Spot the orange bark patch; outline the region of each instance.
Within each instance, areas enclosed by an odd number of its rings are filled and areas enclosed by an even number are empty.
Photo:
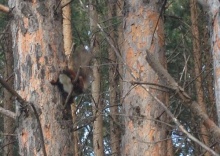
[[[26,28],[28,28],[28,18],[23,18],[24,26]]]
[[[46,140],[51,140],[50,126],[49,124],[48,124],[44,126],[44,131],[43,129],[44,133],[44,137],[48,139]],[[49,144],[45,144],[46,151],[50,150],[49,149]]]
[[[143,9],[144,11],[143,7],[140,7],[138,11],[138,15],[143,15]]]
[[[33,74],[32,77],[31,77],[29,82],[30,82],[31,87],[31,91],[35,90],[39,90],[38,89],[40,85],[40,83],[39,79],[36,79]]]
[[[125,149],[124,148],[125,152],[124,153],[128,154],[130,150],[130,148],[129,144],[126,144]]]
[[[48,124],[44,126],[44,131],[45,139],[46,137],[49,141],[51,139],[50,126],[49,124]]]
[[[38,2],[36,0],[32,0],[32,1],[34,5]]]
[[[131,47],[130,47],[127,52],[126,59],[127,64],[130,68],[132,66],[133,62],[133,60],[134,56],[135,58],[134,53]]]
[[[214,46],[214,51],[217,52],[219,51],[220,47],[220,39],[216,34],[216,40]]]
[[[42,51],[45,51],[45,45],[43,41],[43,29],[39,27],[38,31],[36,33],[35,39],[42,47]]]
[[[131,130],[134,129],[133,122],[130,120],[128,123],[127,127],[129,127],[127,128]]]
[[[141,34],[142,32],[142,37],[145,37],[149,35],[152,35],[153,31],[152,26],[151,28],[148,20],[145,20],[144,22],[144,26],[141,31],[142,31]],[[145,44],[146,44],[146,43],[145,42]]]
[[[26,34],[25,32],[25,35],[21,33],[23,32],[19,31],[18,35],[19,35],[18,39],[20,40],[18,41],[23,41],[18,43],[18,44],[21,49],[20,51],[24,53],[26,53],[31,50],[31,45],[30,43],[34,44],[35,39],[33,34],[27,32]],[[24,54],[23,56],[25,56]]]
[[[161,151],[161,150],[158,145],[159,144],[155,144],[153,150],[152,151],[152,155],[155,156],[160,156],[159,152]]]
[[[220,68],[216,68],[215,73],[216,73],[216,77],[219,77],[220,75]]]
[[[39,62],[40,64],[44,64],[45,59],[43,58],[45,57],[40,57]]]
[[[164,46],[165,43],[164,38],[165,40],[163,29],[163,27],[158,27],[161,29],[158,29],[158,36],[159,40],[158,43],[160,46]]]
[[[216,18],[214,19],[213,26],[214,34],[219,34],[217,33],[219,29],[219,28],[218,24],[219,26],[218,19],[217,18],[219,17],[217,16],[214,17],[218,17]]]
[[[151,108],[151,104],[147,104],[146,102],[145,111],[146,112],[150,112]]]
[[[154,24],[151,28],[153,29],[151,30],[154,30],[157,23],[157,21],[159,16],[158,12],[155,12],[151,10],[147,10],[147,15],[149,20],[150,18],[150,21],[153,25]],[[145,20],[148,22],[149,22],[149,21]],[[148,23],[148,25],[149,25],[149,24]]]
[[[138,43],[142,35],[141,29],[142,28],[137,25],[133,24],[131,27],[132,35],[132,40],[133,42],[137,42]]]
[[[137,93],[139,97],[140,96],[142,98],[147,96],[147,93],[145,89],[140,86],[136,87],[135,88],[136,95]]]
[[[22,146],[25,147],[26,145],[27,140],[28,142],[28,133],[27,130],[26,132],[24,128],[22,131]]]
[[[148,137],[150,141],[154,141],[154,136],[155,130],[153,129],[151,129],[148,134]]]
[[[145,137],[146,131],[146,129],[144,128],[139,128],[138,133],[140,139],[141,137],[144,141],[143,137]],[[146,126],[146,125],[145,124],[145,126]]]

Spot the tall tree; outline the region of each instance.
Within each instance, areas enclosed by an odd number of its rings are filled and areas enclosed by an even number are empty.
[[[118,68],[116,56],[114,50],[110,46],[108,50],[109,56],[110,65],[109,68],[109,94],[110,100],[109,98],[110,108],[110,133],[111,143],[110,143],[112,155],[115,156],[119,156],[120,154],[120,130],[121,130],[119,126],[119,116],[117,95],[118,93],[118,81],[119,83],[118,74]],[[111,3],[111,1],[108,1],[108,18],[110,19],[109,22],[109,27],[108,31],[111,38],[115,41],[117,41],[116,36],[116,32],[113,22],[116,15],[116,3]],[[116,42],[113,43],[115,43],[115,47],[117,47],[119,46],[116,46]]]
[[[195,74],[194,76],[196,79],[195,83],[196,93],[197,100],[203,110],[203,111],[207,113],[206,106],[204,100],[204,95],[202,83],[203,83],[202,78],[202,65],[200,41],[198,23],[198,16],[196,0],[190,0],[190,4],[191,20],[192,24],[191,27],[193,38],[193,49],[194,67]],[[200,127],[201,137],[202,137],[205,144],[208,145],[209,145],[208,131],[207,130],[205,126],[201,124]],[[204,155],[208,156],[211,154],[207,153]]]
[[[146,86],[142,85],[137,85],[133,86],[128,82],[135,81],[140,81],[159,84],[163,84],[159,77],[157,75],[147,63],[145,59],[146,49],[149,49],[152,54],[160,60],[161,64],[165,65],[164,40],[163,21],[160,15],[163,5],[161,1],[160,2],[152,0],[148,1],[135,1],[125,0],[124,21],[124,39],[125,37],[124,45],[125,71],[123,89],[123,98],[124,96],[123,106],[125,113],[125,133],[122,137],[122,155],[163,155],[167,155],[167,144],[165,140],[167,139],[167,131],[165,125],[157,121],[158,120],[166,122],[166,114],[163,113],[163,108],[158,105],[146,91]],[[151,88],[151,92],[166,104],[166,94],[163,90]]]
[[[74,61],[73,54],[72,54],[74,50],[74,45],[75,47],[73,40],[72,35],[71,16],[71,4],[69,0],[62,0],[62,4],[61,2],[63,8],[62,8],[63,26],[63,36],[64,48],[65,54],[68,60],[68,69],[74,70],[77,67],[74,67],[74,64],[76,64]],[[73,146],[72,144],[74,156],[78,156],[79,155],[79,151],[78,142],[79,141],[78,136],[78,131],[73,131]],[[74,102],[73,104],[72,102],[71,107],[72,123],[76,123],[76,107]]]
[[[62,3],[61,3],[63,7],[62,9],[63,25],[63,33],[64,45],[64,49],[66,56],[68,56],[69,57],[71,53],[71,49],[73,41],[72,36],[71,19],[71,4],[69,0],[62,0]]]
[[[63,49],[62,26],[62,18],[61,7],[59,1],[54,0],[31,2],[33,1],[23,1],[19,0],[15,1],[9,1],[9,6],[13,9],[12,13],[14,16],[11,27],[12,32],[14,60],[15,82],[15,89],[25,101],[19,99],[20,103],[16,102],[18,114],[20,105],[24,108],[19,117],[18,135],[20,154],[23,155],[72,155],[72,134],[69,130],[68,124],[63,118],[62,106],[63,102],[62,97],[58,89],[50,84],[50,81],[56,79],[59,70],[63,69],[66,65],[66,60]]]
[[[219,63],[220,57],[220,49],[218,45],[219,45],[219,40],[220,26],[219,24],[220,20],[219,14],[220,10],[219,11],[220,3],[218,0],[208,1],[202,0],[198,0],[203,7],[205,11],[207,11],[209,15],[210,27],[211,44],[211,48],[213,60],[214,76],[214,80],[215,94],[216,104],[218,119],[218,125],[220,125],[220,72],[219,74],[220,66],[220,61]]]
[[[8,26],[6,33],[7,35],[2,37],[5,42],[3,46],[5,47],[5,65],[4,76],[6,79],[8,84],[13,88],[14,81],[13,70],[13,60],[12,43],[11,32]],[[13,156],[14,146],[13,142],[15,141],[14,135],[13,135],[15,131],[14,121],[12,118],[5,116],[4,117],[4,131],[5,135],[4,144],[6,145],[4,149],[4,156]],[[4,90],[4,108],[11,111],[14,111],[14,103],[12,94],[5,89]]]
[[[92,89],[93,109],[93,115],[95,118],[95,120],[93,126],[93,146],[95,155],[99,156],[103,156],[104,154],[103,135],[103,128],[102,105],[100,92],[101,86],[101,81],[100,74],[99,63],[97,59],[93,59],[93,76]],[[98,37],[96,33],[97,29],[98,20],[97,7],[96,1],[92,0],[90,0],[89,3],[90,22],[91,36],[91,47],[93,54],[94,55],[98,53],[99,51]]]

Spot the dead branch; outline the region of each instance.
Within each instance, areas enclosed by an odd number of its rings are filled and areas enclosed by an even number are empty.
[[[4,79],[0,77],[0,82],[4,88],[5,88],[14,96],[15,96],[18,101],[21,105],[25,106],[27,103],[13,88],[7,84],[7,83]]]
[[[9,9],[10,11],[9,7],[5,6],[1,4],[0,5],[0,11],[5,13],[9,13]]]
[[[15,120],[16,118],[17,117],[15,113],[9,110],[3,109],[5,108],[0,107],[0,113]]]
[[[5,87],[13,96],[15,96],[17,101],[24,107],[28,106],[30,105],[33,111],[37,121],[39,129],[41,139],[40,139],[43,150],[44,156],[47,156],[46,152],[46,148],[44,143],[44,139],[42,127],[40,121],[39,116],[35,107],[33,103],[29,103],[22,98],[11,86],[7,84],[7,83],[4,79],[0,77],[0,82],[4,88]]]
[[[147,82],[139,81],[122,81],[124,82],[128,82],[132,84],[133,85],[137,84],[138,85],[144,84],[145,85],[155,86],[166,89],[168,90],[166,91],[173,90],[167,86],[159,84]]]
[[[163,107],[166,112],[172,119],[177,126],[179,130],[180,129],[184,134],[186,134],[188,138],[189,138],[198,144],[205,149],[211,153],[216,156],[219,156],[219,154],[218,154],[210,148],[196,138],[192,135],[189,133],[188,133],[186,129],[185,130],[183,125],[181,125],[181,124],[178,120],[171,112],[169,109],[168,110],[164,103],[160,101],[157,97],[152,94],[149,89],[146,89],[146,90],[153,98],[155,100]]]
[[[182,87],[178,85],[178,84],[168,72],[160,63],[158,59],[151,53],[147,50],[146,51],[147,54],[146,59],[147,61],[152,68],[158,75],[166,84],[166,85],[174,91],[183,102],[184,106],[189,107],[194,115],[198,116],[201,121],[204,125],[210,132],[213,138],[217,139],[218,142],[220,142],[220,129],[208,116],[202,109],[200,105],[195,101],[193,101],[191,97],[186,93]]]

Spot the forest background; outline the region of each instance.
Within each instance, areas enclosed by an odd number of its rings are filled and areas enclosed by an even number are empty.
[[[199,0],[200,4],[195,0],[144,0],[140,1],[124,0],[50,0],[46,1],[34,0],[30,1],[20,0],[12,1],[0,0],[0,71],[1,77],[0,100],[0,155],[8,156],[27,155],[57,155],[93,156],[112,155],[116,156],[125,155],[156,155],[167,156],[204,155],[219,155],[220,126],[220,97],[219,93],[220,87],[219,59],[220,55],[219,47],[219,20],[220,2],[216,0],[211,1]],[[74,102],[71,106],[71,118],[63,118],[62,106],[65,100],[56,86],[52,86],[50,82],[64,66],[69,66],[73,42],[77,47],[83,47],[94,56],[92,64],[83,68],[89,68],[93,71],[91,85],[85,93],[76,97]]]

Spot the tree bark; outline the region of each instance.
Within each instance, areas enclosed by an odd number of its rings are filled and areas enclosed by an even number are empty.
[[[71,19],[71,4],[69,0],[62,0],[62,6],[65,6],[62,8],[63,24],[63,36],[64,48],[65,54],[68,59],[68,69],[70,69],[74,70],[76,68],[72,65],[76,64],[78,64],[74,62],[74,60],[73,55],[71,55],[73,51],[72,52],[73,44],[72,34]],[[78,144],[79,140],[78,135],[78,131],[73,131],[73,146],[72,144],[74,156],[79,156],[79,148]],[[76,112],[76,108],[75,103],[72,103],[71,105],[72,123],[76,123],[76,117],[77,119]]]
[[[163,65],[165,65],[164,40],[163,22],[160,16],[160,12],[162,4],[157,1],[135,1],[125,0],[124,21],[124,52],[123,52],[126,64],[125,69],[124,81],[133,81],[131,80],[150,82],[158,84],[162,84],[161,80],[149,65],[145,61],[145,57],[146,53],[144,49],[150,49],[150,52],[158,58]],[[143,85],[132,86],[128,83],[124,82],[123,87],[123,98],[124,96],[123,108],[125,112],[125,133],[122,137],[122,155],[143,155],[148,156],[155,155],[162,156],[167,155],[167,135],[166,126],[163,124],[156,121],[158,120],[166,122],[167,118],[166,114],[163,112],[163,108],[157,104],[146,91]],[[165,103],[167,97],[164,91],[156,89],[151,89],[152,94],[157,95],[159,99]]]
[[[64,47],[65,55],[69,57],[71,53],[71,49],[73,41],[72,36],[72,32],[71,23],[72,25],[71,20],[72,22],[71,17],[71,3],[69,4],[68,3],[71,1],[67,0],[62,0],[62,7],[63,5],[66,6],[62,8],[63,24],[63,33],[64,43]],[[66,5],[67,3],[68,5]]]
[[[119,126],[119,117],[117,95],[118,89],[118,85],[117,85],[119,81],[118,76],[119,78],[118,71],[118,67],[116,57],[114,50],[110,47],[108,49],[109,58],[110,62],[109,71],[109,94],[110,100],[109,98],[110,106],[110,137],[111,141],[110,144],[111,148],[112,156],[120,156],[120,132],[121,130]],[[108,32],[109,32],[111,38],[115,41],[116,41],[116,37],[114,27],[113,28],[114,23],[112,22],[114,17],[116,16],[116,3],[111,3],[109,0],[108,2],[108,10],[109,26]],[[116,44],[115,47],[117,47]]]
[[[95,120],[93,126],[93,144],[94,152],[96,156],[104,156],[103,134],[103,125],[102,110],[102,106],[100,92],[101,83],[99,67],[99,63],[97,59],[93,59],[93,76],[92,89],[93,109],[93,115],[95,118]],[[98,52],[99,52],[98,36],[95,34],[97,29],[98,19],[98,15],[96,9],[96,4],[94,0],[90,0],[89,2],[90,24],[90,29],[92,34],[91,37],[91,48],[94,56]]]
[[[27,101],[28,105],[22,109],[28,109],[28,113],[22,113],[19,118],[18,136],[19,146],[19,154],[25,156],[34,156],[51,155],[56,156],[73,155],[72,146],[72,134],[69,128],[67,120],[63,120],[63,113],[62,109],[63,101],[61,94],[56,86],[52,86],[50,82],[56,79],[59,71],[66,67],[66,60],[63,49],[62,26],[62,15],[59,1],[53,0],[32,2],[28,1],[16,0],[18,1],[9,1],[9,5],[13,10],[14,19],[11,26],[13,42],[15,81],[15,90]],[[19,112],[19,102],[16,103],[18,114]],[[29,107],[30,103],[33,107]]]
[[[191,27],[193,38],[193,50],[194,66],[194,70],[196,79],[195,83],[196,93],[197,100],[201,107],[204,112],[207,113],[206,107],[204,101],[204,95],[202,83],[203,83],[202,78],[202,73],[201,75],[202,70],[201,69],[202,65],[201,52],[199,32],[198,25],[198,21],[197,23],[198,17],[196,0],[190,0],[190,4],[191,20],[192,24]],[[209,145],[209,139],[208,134],[209,134],[205,126],[201,124],[200,127],[201,136],[203,141],[206,145]],[[205,156],[210,156],[210,153],[206,153]]]
[[[210,1],[202,0],[198,0],[205,10],[208,12],[209,16],[210,28],[209,27],[211,39],[211,48],[213,60],[214,75],[214,79],[215,95],[216,104],[218,119],[218,126],[220,126],[220,71],[220,61],[219,63],[220,57],[220,49],[219,45],[220,39],[220,24],[219,26],[220,21],[220,17],[219,12],[220,14],[219,6],[220,8],[220,2],[217,0]]]
[[[78,145],[79,141],[78,131],[73,131],[73,142],[74,156],[80,156],[80,152],[81,153],[79,150],[79,143]],[[77,109],[76,110],[76,105],[74,102],[72,105],[71,103],[72,118],[73,123],[76,123],[77,121],[77,117],[76,113]]]
[[[6,28],[8,29],[6,34],[8,34],[5,38],[6,43],[4,43],[5,49],[5,65],[4,76],[7,80],[7,82],[12,88],[14,83],[13,66],[13,61],[12,42],[11,33],[10,29]],[[15,137],[11,134],[15,133],[14,121],[13,119],[6,116],[4,116],[4,132],[6,135],[4,138],[4,145],[8,145],[4,147],[4,156],[13,156],[14,145],[13,143],[15,139]],[[5,88],[4,91],[4,108],[7,110],[14,111],[14,106],[13,97]]]
[[[10,12],[9,11],[9,8],[8,7],[1,4],[0,5],[0,11],[6,13]]]

